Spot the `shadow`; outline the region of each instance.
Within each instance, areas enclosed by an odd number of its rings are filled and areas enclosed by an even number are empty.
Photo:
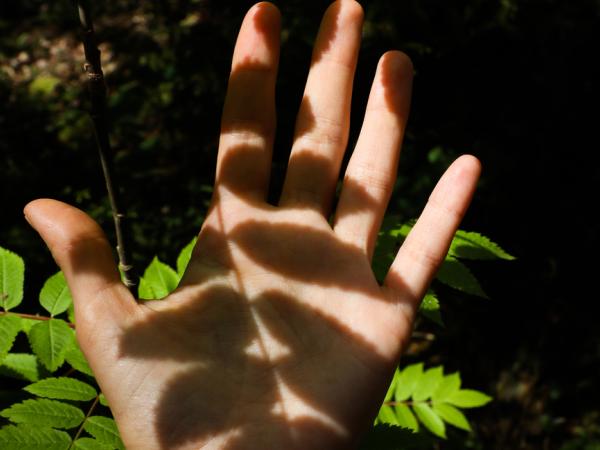
[[[171,361],[184,363],[185,368],[167,381],[159,395],[154,423],[162,448],[167,449],[210,440],[213,435],[232,433],[221,448],[238,449],[250,442],[257,448],[272,448],[276,441],[283,448],[312,448],[312,441],[329,443],[325,448],[347,448],[348,423],[358,423],[365,412],[356,407],[365,395],[381,396],[379,390],[373,387],[371,367],[386,367],[378,376],[385,380],[389,362],[382,359],[372,345],[334,317],[300,304],[297,299],[279,291],[266,291],[253,299],[246,298],[233,289],[223,286],[207,290],[199,304],[148,315],[147,319],[128,329],[119,346],[121,357],[152,360],[164,365]],[[357,385],[373,391],[367,394],[363,388],[348,389],[348,385],[336,387],[336,374],[346,374]],[[279,351],[263,355],[262,341],[265,334],[279,346]],[[261,430],[269,432],[261,437]]]
[[[391,343],[392,351],[380,346],[381,338],[392,322],[397,325],[402,318],[389,318],[393,308],[384,297],[373,275],[366,256],[350,245],[339,242],[324,219],[298,211],[291,212],[267,206],[262,208],[244,204],[249,212],[230,213],[218,202],[209,213],[182,284],[168,301],[149,302],[142,316],[123,332],[118,345],[118,359],[131,361],[153,374],[150,381],[145,375],[135,389],[148,395],[153,406],[151,426],[163,449],[211,444],[229,450],[247,447],[249,441],[255,448],[348,448],[356,437],[356,430],[366,430],[375,414],[398,357],[398,342]],[[295,214],[296,222],[287,220],[289,214]],[[247,214],[258,219],[244,219]]]
[[[157,441],[161,449],[210,447],[231,450],[251,447],[268,449],[347,448],[357,445],[357,430],[365,430],[372,424],[396,364],[407,322],[379,287],[365,253],[338,238],[325,217],[303,207],[276,208],[252,195],[258,188],[266,197],[274,129],[274,82],[256,89],[256,77],[275,77],[274,69],[248,57],[232,69],[224,111],[223,134],[236,134],[230,144],[221,142],[213,200],[181,284],[168,300],[148,302],[140,305],[140,313],[118,332],[116,347],[102,352],[115,369],[100,381],[103,389],[115,396],[109,399],[119,424],[133,419],[137,430]],[[318,185],[318,174],[332,172],[332,161],[308,150],[294,160]],[[237,104],[266,100],[256,115],[237,115]],[[364,208],[374,201],[365,189],[352,183],[348,184]],[[327,50],[338,29],[334,26],[316,48],[314,60]],[[302,132],[308,132],[316,125],[309,100],[303,99],[303,112],[308,119]],[[121,429],[125,442],[139,442],[131,427]],[[340,3],[334,4],[327,20],[337,20]],[[265,147],[252,140],[257,134],[265,137]]]

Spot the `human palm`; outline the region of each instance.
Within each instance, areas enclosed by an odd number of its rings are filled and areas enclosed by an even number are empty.
[[[362,11],[354,0],[338,0],[327,10],[317,40],[307,84],[297,121],[296,132],[280,203],[275,207],[265,202],[275,121],[274,86],[278,55],[279,16],[274,6],[262,2],[246,15],[236,46],[224,111],[213,200],[179,289],[163,300],[137,303],[118,278],[109,244],[97,224],[79,210],[52,200],[37,200],[26,207],[26,217],[41,234],[67,277],[75,300],[78,339],[107,398],[128,449],[269,448],[349,448],[373,418],[410,331],[414,313],[470,201],[479,170],[476,159],[462,156],[443,176],[424,211],[390,269],[382,287],[376,282],[370,266],[375,240],[390,195],[409,104],[412,69],[408,58],[397,51],[385,54],[378,65],[361,134],[345,175],[340,196],[330,224],[330,208],[348,135],[351,88],[359,43]]]

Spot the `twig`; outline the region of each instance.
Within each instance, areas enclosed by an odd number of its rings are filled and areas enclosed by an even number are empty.
[[[14,315],[22,318],[29,319],[44,321],[45,321],[49,320],[54,318],[53,317],[36,315],[23,313],[9,312],[0,312],[0,316],[7,315]],[[75,329],[75,324],[71,323],[67,323],[69,327]]]
[[[85,417],[77,431],[75,436],[72,440],[70,445],[68,448],[68,450],[72,449],[73,445],[79,437],[81,434],[84,428],[84,426],[87,420],[91,415],[93,411],[97,405],[99,401],[100,396],[98,395],[97,395],[89,409]]]
[[[112,152],[109,139],[106,100],[106,87],[101,64],[101,54],[97,44],[88,2],[87,0],[77,0],[80,21],[82,29],[82,37],[86,62],[84,67],[88,77],[88,89],[91,100],[91,109],[90,113],[94,126],[94,131],[113,217],[117,242],[116,248],[119,260],[119,267],[122,273],[124,283],[129,289],[133,289],[137,281],[125,243],[125,216],[119,209],[120,202],[118,196],[118,190],[113,187],[114,173],[112,161]]]

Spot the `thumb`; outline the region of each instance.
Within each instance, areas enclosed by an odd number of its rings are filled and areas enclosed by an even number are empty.
[[[73,297],[78,328],[85,328],[101,319],[119,322],[133,314],[137,308],[137,304],[128,290],[121,281],[109,242],[99,225],[81,210],[61,202],[48,199],[41,199],[30,202],[24,209],[25,218],[42,237],[65,276]]]

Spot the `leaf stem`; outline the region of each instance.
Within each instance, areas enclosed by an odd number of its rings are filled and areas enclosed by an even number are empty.
[[[137,284],[137,280],[126,245],[126,237],[125,216],[119,208],[120,203],[118,189],[115,189],[113,164],[112,159],[113,154],[109,140],[106,98],[106,87],[101,62],[101,53],[98,48],[88,1],[84,0],[77,0],[79,15],[82,31],[82,38],[86,63],[84,67],[88,77],[88,89],[91,101],[90,115],[93,122],[96,141],[112,213],[117,243],[116,248],[124,284],[131,290]]]
[[[94,400],[87,412],[85,417],[77,431],[69,447],[68,446],[68,450],[71,450],[76,440],[78,439],[82,432],[86,421],[90,416],[97,405],[99,401],[99,395],[97,395]]]
[[[36,315],[23,313],[9,312],[0,312],[0,316],[7,315],[14,315],[22,318],[29,319],[44,321],[52,319],[54,317]],[[67,322],[68,326],[74,329],[75,329],[75,324]]]

